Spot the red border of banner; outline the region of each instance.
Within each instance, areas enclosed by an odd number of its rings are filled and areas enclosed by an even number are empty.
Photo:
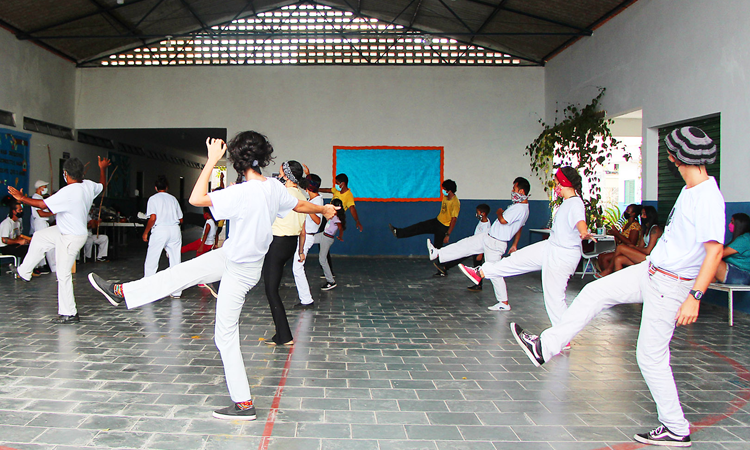
[[[441,185],[444,180],[444,147],[440,146],[416,146],[412,147],[404,146],[333,146],[333,152],[332,177],[335,185],[335,177],[337,173],[336,166],[337,161],[336,156],[336,151],[340,149],[343,150],[432,150],[440,150],[440,179]],[[413,198],[409,199],[399,198],[372,198],[354,197],[355,200],[360,201],[385,202],[435,202],[442,201],[442,196],[434,198]]]

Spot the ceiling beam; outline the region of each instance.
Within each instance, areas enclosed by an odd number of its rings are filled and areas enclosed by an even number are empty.
[[[152,14],[154,10],[161,5],[164,1],[165,0],[158,0],[150,10],[138,21],[135,25],[136,28],[141,25],[146,18]]]
[[[577,30],[583,33],[589,33],[591,36],[592,30],[583,28],[567,23],[562,22],[549,18],[533,14],[504,6],[501,9],[508,12],[520,15],[542,21],[552,24]],[[498,5],[482,0],[466,0],[466,1],[477,4],[492,8],[496,7]]]
[[[461,18],[456,12],[446,4],[443,0],[439,0],[439,1],[454,17],[457,20],[470,32],[472,33],[474,32]]]
[[[638,0],[624,0],[618,5],[603,16],[594,22],[588,27],[591,31],[609,20],[637,1]],[[582,38],[580,37],[572,37],[546,55],[542,57],[542,60],[546,62]]]
[[[74,63],[77,62],[75,58],[69,55],[50,45],[40,41],[36,41],[33,43],[56,55],[61,57]],[[0,27],[6,28],[8,30],[18,37],[18,35],[23,32],[12,25],[0,19]]]
[[[110,7],[100,8],[95,11],[57,22],[32,31],[22,32],[17,36],[23,40],[32,38],[32,35],[57,27],[62,26],[87,18],[101,14],[104,12],[108,12],[142,2],[147,0],[130,0],[122,4],[118,4]]]

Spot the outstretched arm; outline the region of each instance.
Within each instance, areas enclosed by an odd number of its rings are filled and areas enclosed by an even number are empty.
[[[201,207],[209,207],[213,205],[208,194],[208,186],[211,174],[214,167],[223,156],[226,150],[226,145],[223,140],[219,139],[207,138],[206,143],[208,155],[207,161],[192,191],[189,199],[189,203],[194,206]]]
[[[18,191],[15,187],[9,186],[7,191],[18,201],[36,208],[43,209],[47,209],[47,206],[42,199],[34,199],[26,196],[23,192],[23,190]]]
[[[357,229],[361,232],[363,231],[363,228],[361,223],[360,223],[357,211],[355,205],[353,205],[349,207],[349,209],[354,219],[356,224]]]
[[[292,209],[296,212],[306,214],[315,214],[322,213],[327,219],[331,219],[336,213],[339,208],[329,204],[322,206],[316,205],[304,200],[299,200],[297,205]]]
[[[104,159],[100,156],[98,156],[98,165],[100,169],[100,183],[103,187],[103,191],[106,190],[107,184],[106,168],[111,165],[111,161],[105,157]]]

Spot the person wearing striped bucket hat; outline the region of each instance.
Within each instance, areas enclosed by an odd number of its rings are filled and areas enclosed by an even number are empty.
[[[643,303],[642,316],[636,351],[638,365],[656,404],[660,425],[648,432],[634,435],[635,441],[653,445],[687,447],[691,445],[689,424],[683,413],[670,364],[669,344],[676,326],[692,324],[697,320],[701,298],[708,287],[722,258],[725,220],[724,200],[715,179],[707,174],[705,165],[715,163],[718,153],[717,146],[704,131],[696,127],[682,127],[671,132],[665,139],[670,164],[686,183],[669,216],[663,235],[645,262],[631,266],[586,285],[565,312],[561,321],[537,336],[525,331],[519,324],[511,323],[510,327],[515,339],[534,365],[539,366],[554,356],[602,310],[618,304],[631,303]]]

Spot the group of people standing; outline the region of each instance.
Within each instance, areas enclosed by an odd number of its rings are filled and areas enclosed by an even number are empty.
[[[477,286],[487,277],[493,284],[496,302],[489,310],[511,310],[504,278],[541,270],[544,306],[552,326],[537,336],[515,323],[509,325],[513,336],[534,365],[540,366],[562,351],[601,310],[623,303],[644,303],[643,314],[637,347],[637,361],[656,403],[661,426],[633,437],[640,442],[653,445],[690,446],[690,429],[682,411],[669,362],[669,343],[676,326],[696,322],[701,298],[711,281],[750,283],[750,216],[735,213],[730,223],[733,241],[724,248],[724,201],[715,179],[707,174],[705,166],[716,160],[717,146],[701,129],[686,126],[670,133],[665,140],[672,172],[686,183],[664,227],[659,226],[655,208],[629,205],[623,230],[614,233],[620,244],[612,255],[601,259],[603,277],[585,286],[569,307],[565,297],[567,284],[580,259],[582,241],[594,239],[586,224],[581,175],[571,167],[561,167],[555,174],[554,192],[561,200],[547,239],[518,249],[519,235],[529,216],[530,183],[520,176],[511,183],[511,205],[495,210],[496,219],[489,221],[489,205],[477,206],[478,225],[474,235],[448,245],[460,208],[455,181],[445,179],[439,216],[404,228],[389,227],[397,239],[428,233],[435,241],[427,240],[428,253],[442,277],[455,265]],[[207,208],[212,220],[231,220],[232,231],[224,246],[179,264],[179,246],[173,236],[182,214],[164,214],[173,202],[165,197],[160,208],[151,209],[144,240],[151,229],[149,248],[169,248],[170,268],[157,273],[149,254],[143,279],[124,283],[112,283],[91,272],[89,282],[115,306],[124,303],[129,309],[145,305],[194,285],[220,281],[216,310],[215,340],[221,356],[232,405],[214,412],[214,418],[252,420],[256,415],[240,349],[239,319],[246,294],[262,277],[277,332],[267,344],[293,346],[294,341],[278,290],[284,265],[291,259],[300,301],[295,307],[306,309],[314,303],[304,271],[304,262],[313,243],[321,244],[319,260],[325,272],[327,290],[337,286],[327,257],[334,238],[341,239],[346,225],[345,210],[350,210],[360,232],[362,228],[346,177],[339,174],[333,191],[321,188],[321,179],[295,160],[282,163],[278,179],[264,177],[260,171],[272,161],[273,147],[265,136],[250,130],[239,134],[227,144],[217,139],[207,139],[208,159],[190,195],[191,205]],[[69,275],[70,257],[84,244],[81,222],[93,199],[105,186],[104,172],[110,161],[100,159],[101,183],[84,180],[78,170],[65,166],[69,185],[45,200],[31,199],[11,187],[10,193],[19,201],[58,214],[58,226],[31,241],[30,251],[38,261],[50,248],[56,248],[60,299],[72,297]],[[222,190],[207,192],[211,171],[226,152],[238,175],[237,183]],[[60,300],[60,317],[77,317],[74,302]],[[484,263],[474,268],[459,263],[464,257],[482,255]],[[332,192],[335,198],[326,206],[319,193]],[[19,267],[19,275],[26,281],[30,264]]]

